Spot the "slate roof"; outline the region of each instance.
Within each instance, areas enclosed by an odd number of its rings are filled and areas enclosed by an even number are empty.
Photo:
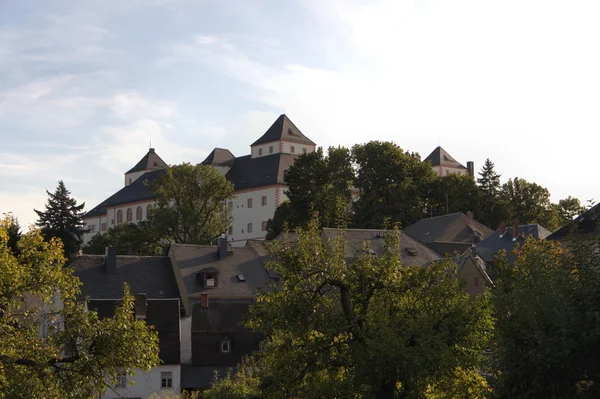
[[[167,168],[168,166],[156,153],[154,148],[150,148],[147,154],[132,168],[125,173],[127,174],[147,170],[159,170]]]
[[[284,173],[294,162],[297,154],[289,154],[277,153],[270,155],[254,158],[249,155],[236,158],[233,163],[233,165],[226,175],[227,180],[233,183],[235,190],[238,190],[263,186],[277,184],[285,184],[284,177]]]
[[[293,123],[285,114],[281,114],[277,119],[263,135],[250,146],[253,146],[264,143],[281,140],[290,142],[313,145],[317,145],[313,141],[306,137]]]
[[[404,231],[400,231],[400,247],[403,264],[407,266],[426,266],[433,262],[441,260],[442,256],[438,253],[412,237]],[[377,256],[383,252],[384,236],[386,230],[366,229],[346,229],[346,235],[347,239],[346,254],[347,260],[350,262],[362,248],[364,241],[370,241],[371,249]],[[325,239],[333,240],[337,237],[341,230],[328,228],[324,228],[321,236]]]
[[[231,249],[225,259],[219,259],[216,246],[202,245],[172,244],[169,253],[180,273],[187,291],[187,295],[191,297],[199,297],[201,293],[208,293],[211,298],[254,298],[259,288],[266,288],[272,280],[265,268],[260,256],[251,247],[238,247]],[[205,287],[196,279],[196,274],[209,266],[219,271],[217,287]],[[245,281],[238,280],[238,274],[243,275]]]
[[[86,213],[83,217],[84,219],[97,216],[106,215],[106,208],[113,207],[139,201],[144,201],[154,199],[148,185],[160,177],[164,172],[164,170],[157,170],[155,171],[145,173],[129,185],[124,187],[104,201],[99,204]]]
[[[146,293],[148,298],[180,298],[179,292],[172,269],[170,259],[166,257],[150,256],[117,256],[117,272],[113,274],[107,274],[104,269],[104,255],[82,255],[77,257],[67,265],[73,270],[73,274],[82,281],[81,292],[82,296],[88,296],[93,299],[114,299],[123,297],[123,284],[128,283],[132,293]]]
[[[482,240],[493,234],[493,230],[478,222],[474,219],[461,213],[456,213],[447,215],[423,219],[405,228],[404,231],[437,251],[441,253],[452,253],[456,251],[462,254],[468,247],[475,243],[477,239]]]
[[[232,164],[235,159],[235,157],[229,150],[220,148],[215,148],[207,157],[202,163],[206,165],[228,165]]]
[[[548,240],[560,240],[572,234],[577,234],[581,235],[590,234],[598,231],[598,225],[600,221],[600,203],[599,203],[582,214],[569,223],[563,226],[547,237]]]
[[[500,236],[500,230],[496,231],[491,235],[477,244],[475,247],[475,253],[482,258],[485,262],[492,263],[494,262],[494,258],[499,250],[506,250],[509,261],[512,263],[517,258],[511,253],[516,244],[522,246],[527,236],[532,236],[536,239],[544,239],[549,236],[551,232],[538,224],[531,224],[527,225],[519,225],[519,234],[514,242],[512,236],[512,226],[507,226],[504,235]]]
[[[147,325],[154,326],[159,335],[159,356],[164,364],[180,364],[180,334],[179,301],[171,299],[148,299],[146,309],[146,321]],[[114,316],[115,308],[120,301],[118,300],[95,300],[88,301],[88,309],[97,312],[100,318],[110,317]]]
[[[430,161],[432,166],[442,166],[461,169],[466,169],[466,167],[461,164],[457,161],[445,150],[439,145],[424,161],[425,162]]]

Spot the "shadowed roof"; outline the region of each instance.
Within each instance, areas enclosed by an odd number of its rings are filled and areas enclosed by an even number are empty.
[[[597,204],[570,222],[563,226],[547,237],[548,240],[559,240],[566,237],[571,234],[590,234],[596,232],[600,221],[600,204]]]
[[[284,175],[285,171],[294,163],[297,155],[293,154],[276,153],[270,155],[254,158],[249,155],[236,158],[231,169],[227,172],[226,177],[234,186],[235,190],[238,190],[277,184],[285,184]]]
[[[434,242],[472,244],[474,234],[478,233],[482,240],[489,236],[494,232],[490,228],[478,222],[474,219],[459,212],[452,214],[423,219],[405,228],[404,231],[424,243],[428,244]]]
[[[220,148],[215,148],[207,157],[202,163],[206,165],[224,165],[232,163],[234,161],[235,157],[229,150]]]
[[[453,168],[466,169],[464,166],[457,161],[445,150],[439,145],[424,161],[425,162],[430,161],[432,166],[442,166],[449,167]]]
[[[313,141],[306,137],[293,123],[285,114],[281,114],[277,119],[263,135],[250,146],[253,146],[264,143],[282,140],[285,141],[304,144],[316,145]]]
[[[518,244],[522,246],[529,235],[536,239],[544,239],[549,236],[551,232],[539,224],[519,225],[517,240],[513,240],[512,233],[512,226],[507,226],[504,234],[500,235],[500,230],[496,231],[491,235],[477,244],[475,247],[475,254],[481,257],[486,262],[494,262],[494,258],[498,251],[505,250],[509,260],[512,263],[516,258],[512,253],[514,247]]]
[[[147,170],[159,170],[167,168],[168,166],[155,152],[155,148],[150,148],[147,154],[132,168],[125,173],[127,174]]]

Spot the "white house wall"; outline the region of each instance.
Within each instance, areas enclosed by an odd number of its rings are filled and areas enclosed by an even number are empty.
[[[301,154],[305,152],[315,152],[315,145],[302,144],[290,142],[279,140],[258,145],[251,147],[251,157],[254,158],[265,156],[278,153],[295,154]],[[271,147],[273,148],[273,152],[269,152]]]
[[[154,394],[158,395],[169,392],[174,394],[179,395],[181,391],[181,365],[162,365],[151,369],[148,373],[141,370],[136,370],[135,376],[128,376],[126,388],[114,388],[114,391],[109,388],[101,397],[101,399],[109,399],[123,397],[133,397],[148,398]],[[161,389],[161,372],[172,372],[173,383],[173,387],[168,389]],[[128,384],[131,381],[135,382],[133,386]]]
[[[457,174],[465,176],[468,175],[468,170],[466,169],[448,167],[440,166],[436,166],[432,168],[440,177],[452,174]]]
[[[251,239],[264,239],[267,231],[262,229],[263,222],[266,222],[273,217],[277,205],[277,201],[279,186],[273,186],[268,188],[236,192],[236,196],[233,201],[232,211],[233,221],[231,232],[228,236],[230,241],[241,241]],[[252,208],[248,208],[248,199],[252,198]],[[252,222],[252,232],[248,232],[248,224]],[[266,197],[266,205],[262,205],[262,196]]]
[[[185,317],[181,317],[180,321],[181,335],[180,346],[181,364],[187,364],[191,363],[192,357],[192,319],[191,315]]]
[[[135,181],[144,174],[148,172],[150,170],[142,170],[144,171],[132,172],[134,173],[125,174],[124,182],[124,186],[127,186]]]

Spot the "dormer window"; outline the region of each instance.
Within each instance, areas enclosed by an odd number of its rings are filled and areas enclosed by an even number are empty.
[[[258,155],[261,156],[263,155],[263,151],[261,147],[258,151]]]
[[[216,287],[217,275],[216,273],[205,273],[205,286],[208,287]]]
[[[269,146],[269,153],[272,154],[273,152],[273,146]]]
[[[225,340],[220,342],[220,349],[222,353],[230,353],[231,351],[231,343],[229,340]]]
[[[212,267],[211,267],[201,270],[196,273],[196,279],[199,284],[205,288],[211,288],[218,287],[218,274],[219,274],[218,270]]]

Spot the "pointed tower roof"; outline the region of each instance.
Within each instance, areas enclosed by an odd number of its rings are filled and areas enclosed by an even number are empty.
[[[155,148],[150,148],[148,152],[133,168],[126,172],[126,174],[147,170],[159,170],[167,168],[168,166],[155,152]]]
[[[445,150],[439,145],[423,162],[430,161],[432,166],[442,166],[454,168],[465,169],[467,168],[461,164],[457,161]]]
[[[265,133],[250,146],[253,146],[264,143],[281,140],[290,142],[313,145],[317,145],[313,141],[306,137],[293,123],[285,114],[281,114],[277,119]]]
[[[202,163],[206,165],[223,165],[231,162],[236,158],[229,150],[220,148],[215,148],[207,157]]]

